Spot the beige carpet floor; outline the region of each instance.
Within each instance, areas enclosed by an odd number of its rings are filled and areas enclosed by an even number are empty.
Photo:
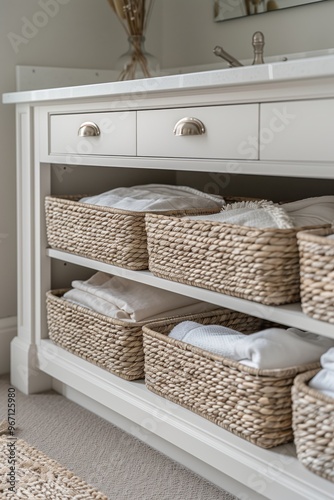
[[[202,478],[99,417],[54,392],[26,396],[16,390],[16,436],[26,441],[73,472],[82,479],[104,493],[111,500],[236,500],[236,497],[216,487]],[[0,376],[0,420],[7,417],[7,392],[9,385],[9,376]]]
[[[106,496],[88,484],[57,462],[21,439],[16,439],[13,441],[11,435],[7,434],[0,436],[0,498],[8,500],[20,499],[49,500],[109,500]]]

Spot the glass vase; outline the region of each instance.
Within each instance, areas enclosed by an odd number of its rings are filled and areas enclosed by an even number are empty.
[[[159,67],[158,60],[153,55],[148,53],[145,48],[145,37],[141,35],[128,36],[129,47],[126,53],[119,57],[115,69],[119,70],[120,72],[118,80],[130,80],[134,79],[147,78],[158,75]]]

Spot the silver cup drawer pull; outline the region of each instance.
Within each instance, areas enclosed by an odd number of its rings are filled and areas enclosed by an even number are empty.
[[[78,130],[78,136],[82,137],[93,136],[99,136],[100,134],[100,130],[97,124],[93,122],[88,121],[81,124]]]
[[[190,117],[186,117],[179,120],[176,124],[173,131],[174,135],[176,136],[203,135],[205,132],[205,127],[202,121],[196,118]]]

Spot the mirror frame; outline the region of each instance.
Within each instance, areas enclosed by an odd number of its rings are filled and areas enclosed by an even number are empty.
[[[250,17],[254,15],[276,12],[282,10],[325,1],[326,0],[214,0],[213,11],[214,22],[220,22],[243,17]]]

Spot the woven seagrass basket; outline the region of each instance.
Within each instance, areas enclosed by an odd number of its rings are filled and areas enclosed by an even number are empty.
[[[316,319],[332,323],[334,323],[334,239],[328,239],[326,236],[334,234],[334,231],[330,228],[319,229],[306,231],[301,231],[297,236],[300,258],[300,271],[301,305],[304,313]]]
[[[305,467],[314,473],[328,480],[334,482],[334,398],[327,396],[308,386],[308,383],[311,379],[319,370],[314,370],[298,375],[295,379],[292,390],[293,414],[293,423],[294,439],[298,458]]]
[[[50,290],[46,294],[46,304],[49,338],[56,344],[70,352],[126,380],[144,379],[144,360],[142,326],[151,322],[145,321],[135,323],[109,317],[68,301],[62,295],[69,289]],[[199,314],[183,316],[175,316],[173,319],[179,321],[190,318],[196,318],[202,316]],[[168,317],[166,321],[173,318]]]
[[[157,276],[179,282],[270,305],[277,305],[298,302],[300,298],[299,257],[296,235],[302,228],[284,229],[262,229],[212,221],[200,221],[177,217],[166,217],[162,215],[146,214],[146,226],[149,257],[149,269]]]
[[[157,394],[192,411],[231,432],[263,448],[270,448],[293,440],[291,389],[295,376],[301,372],[319,367],[319,363],[296,366],[286,369],[260,370],[246,366],[236,361],[209,352],[167,336],[177,322],[174,320],[154,323],[143,326],[143,333],[145,360],[145,383],[148,389]],[[206,324],[221,324],[247,334],[266,328],[272,325],[251,316],[226,309],[212,314],[203,313],[196,321]]]
[[[142,270],[148,268],[148,261],[147,242],[145,226],[145,212],[139,212],[129,211],[78,202],[83,197],[87,195],[54,196],[46,196],[45,201],[46,227],[48,244],[53,248],[121,267],[133,270]],[[177,215],[215,213],[220,209],[204,210],[195,208],[181,211],[165,211],[165,215]]]
[[[50,339],[56,344],[70,352],[126,380],[132,380],[144,378],[144,361],[142,335],[142,327],[144,323],[131,323],[108,317],[66,300],[62,296],[68,289],[47,291],[46,297],[47,319]]]

